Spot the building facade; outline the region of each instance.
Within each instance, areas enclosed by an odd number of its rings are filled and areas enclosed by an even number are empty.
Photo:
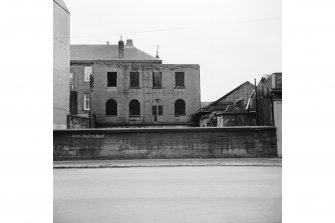
[[[196,64],[163,64],[158,55],[154,57],[139,50],[133,46],[132,40],[127,40],[126,45],[121,40],[118,45],[71,45],[71,67],[72,79],[71,90],[77,92],[77,110],[79,115],[87,115],[92,114],[98,127],[121,126],[133,126],[157,124],[163,125],[168,124],[174,125],[191,123],[192,114],[200,108],[200,67]],[[93,92],[90,94],[90,87],[89,76],[92,74],[94,78],[94,85]]]
[[[276,126],[277,148],[279,158],[282,156],[282,72],[270,74],[268,75],[264,75],[260,81],[257,86],[257,94],[254,94],[251,100],[250,107],[255,108],[257,116],[257,121],[258,125],[263,126]]]
[[[53,0],[53,129],[67,129],[67,116],[69,113],[69,88],[70,54],[70,13],[65,4],[62,0]]]

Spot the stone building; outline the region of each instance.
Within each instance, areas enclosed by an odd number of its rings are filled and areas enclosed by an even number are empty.
[[[53,0],[53,129],[67,129],[67,116],[69,113],[69,84],[70,62],[70,13],[65,4],[62,0]]]
[[[76,107],[72,109],[74,113],[83,116],[88,115],[91,113],[95,120],[97,127],[122,126],[179,125],[188,125],[192,123],[191,118],[192,114],[200,108],[200,67],[196,64],[163,64],[158,55],[154,57],[134,47],[132,40],[127,40],[126,45],[121,39],[117,45],[110,45],[108,42],[104,45],[71,45],[71,71],[72,75],[71,84],[71,89],[73,93],[73,99],[77,100]],[[92,74],[94,78],[94,91],[90,94],[89,76]]]

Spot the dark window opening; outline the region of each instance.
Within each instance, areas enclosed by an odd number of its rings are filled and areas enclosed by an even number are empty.
[[[162,72],[153,72],[153,87],[162,87]]]
[[[117,85],[117,72],[107,72],[107,86],[110,87],[116,87]]]
[[[130,101],[129,106],[129,115],[132,116],[140,116],[140,105],[139,101],[135,100],[131,100],[133,101]]]
[[[184,72],[176,72],[175,75],[175,79],[176,87],[183,87],[185,86],[184,79]]]
[[[178,99],[175,103],[175,115],[177,116],[181,116],[185,115],[185,103],[182,99]]]
[[[157,115],[157,106],[152,106],[152,115],[155,115],[153,116]]]
[[[106,116],[116,116],[117,114],[117,103],[113,100],[111,99],[107,101],[106,104]]]
[[[130,72],[130,87],[139,87],[139,72]]]

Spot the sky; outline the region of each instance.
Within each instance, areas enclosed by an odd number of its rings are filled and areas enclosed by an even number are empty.
[[[135,47],[155,57],[157,44],[159,47],[159,55],[164,64],[199,64],[201,80],[201,101],[213,102],[246,81],[253,83],[255,78],[258,82],[264,74],[270,74],[276,72],[282,72],[282,21],[281,0],[216,0],[196,1],[174,0],[124,0],[120,1],[102,0],[91,1],[87,0],[64,0],[71,14],[71,32],[70,40],[71,44],[105,44],[107,40],[111,44],[117,44],[122,34],[122,40],[132,39]]]

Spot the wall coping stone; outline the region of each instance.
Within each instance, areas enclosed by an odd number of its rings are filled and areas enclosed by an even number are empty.
[[[241,131],[256,131],[269,130],[276,131],[276,127],[274,126],[231,126],[227,127],[196,127],[174,128],[110,128],[88,129],[58,129],[53,130],[53,133],[57,135],[58,134],[66,133],[73,134],[78,133],[86,134],[93,133],[91,134],[114,133],[145,133],[152,132],[156,133],[165,132],[218,132]]]

